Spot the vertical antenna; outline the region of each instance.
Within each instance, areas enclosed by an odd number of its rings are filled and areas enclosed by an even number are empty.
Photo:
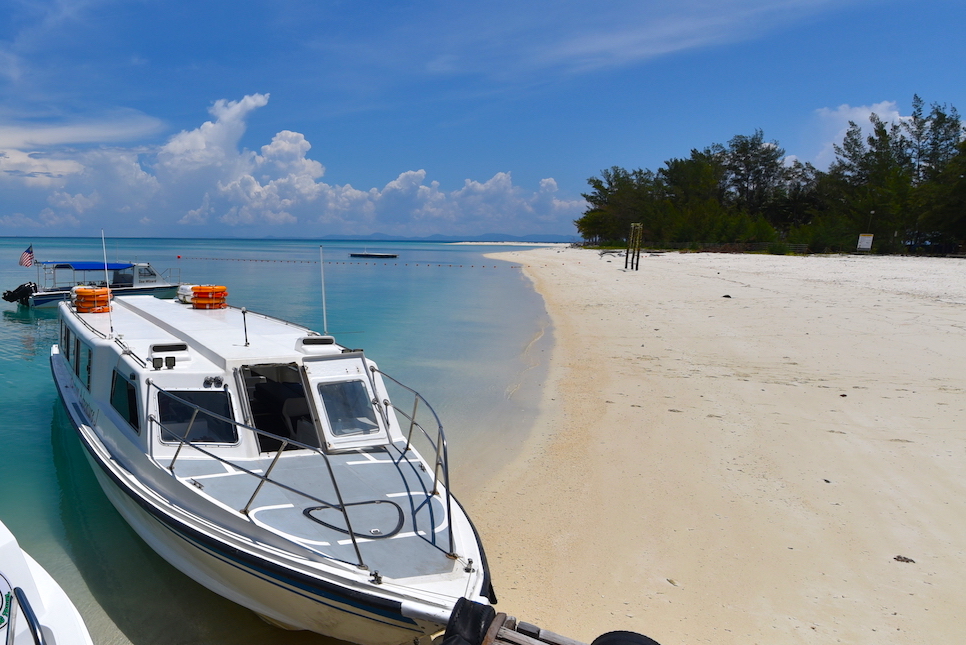
[[[245,307],[241,307],[241,313],[243,318],[243,322],[245,342],[245,347],[249,347],[249,342],[247,328],[247,310]]]
[[[102,250],[104,261],[105,285],[108,292],[108,309],[110,333],[109,337],[113,337],[113,324],[111,300],[110,280],[108,273],[108,265],[106,251],[106,246],[104,234],[104,229],[101,230],[102,244]]]
[[[328,336],[327,323],[326,294],[325,291],[324,266],[323,250],[321,244],[319,248],[320,256],[320,268],[321,280],[322,302],[323,324],[323,334]]]

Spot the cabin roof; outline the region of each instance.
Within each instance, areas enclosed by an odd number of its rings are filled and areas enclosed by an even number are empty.
[[[92,271],[105,269],[105,263],[96,261],[44,261],[38,263],[46,267],[52,267],[56,269],[72,269],[76,271]],[[106,263],[107,270],[122,270],[135,266],[133,263]]]
[[[246,364],[284,362],[293,362],[302,354],[295,348],[299,339],[320,334],[307,328],[253,312],[247,312],[244,323],[241,309],[235,308],[199,310],[173,300],[164,300],[149,296],[115,296],[110,322],[106,314],[82,314],[89,323],[106,333],[112,323],[113,330],[133,352],[145,360],[149,356],[153,345],[181,342],[187,344],[188,351],[215,364],[222,369],[231,364]],[[341,347],[337,345],[325,346],[325,353],[341,353]],[[246,347],[245,326],[247,322],[248,342]],[[200,364],[194,364],[194,368],[205,368]]]

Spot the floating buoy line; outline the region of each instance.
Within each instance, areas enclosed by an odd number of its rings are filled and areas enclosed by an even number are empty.
[[[325,261],[325,265],[349,265],[366,266],[405,267],[458,268],[476,268],[497,269],[501,267],[515,269],[523,268],[523,265],[474,265],[431,263],[399,263],[377,262]],[[292,264],[319,264],[319,260],[290,260],[235,258],[223,258],[184,256],[178,255],[177,259],[209,261],[248,262]]]

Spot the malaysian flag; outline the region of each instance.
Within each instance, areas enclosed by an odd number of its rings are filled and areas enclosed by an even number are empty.
[[[32,245],[31,245],[21,254],[20,259],[18,265],[26,267],[31,267],[34,263],[34,254],[32,249]]]

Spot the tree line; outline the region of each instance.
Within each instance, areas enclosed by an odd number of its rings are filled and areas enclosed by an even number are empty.
[[[834,146],[835,159],[826,172],[788,157],[777,141],[766,141],[762,131],[733,137],[726,145],[714,144],[702,150],[692,149],[689,157],[670,159],[659,170],[627,170],[615,166],[588,180],[592,191],[583,195],[590,206],[574,224],[585,241],[600,244],[625,242],[632,222],[642,223],[645,244],[766,242],[807,245],[812,252],[855,250],[859,233],[874,234],[874,252],[887,253],[954,248],[966,239],[966,131],[955,107],[934,103],[927,109],[920,96],[914,96],[911,116],[891,124],[872,113],[868,135],[852,121],[841,143]]]

